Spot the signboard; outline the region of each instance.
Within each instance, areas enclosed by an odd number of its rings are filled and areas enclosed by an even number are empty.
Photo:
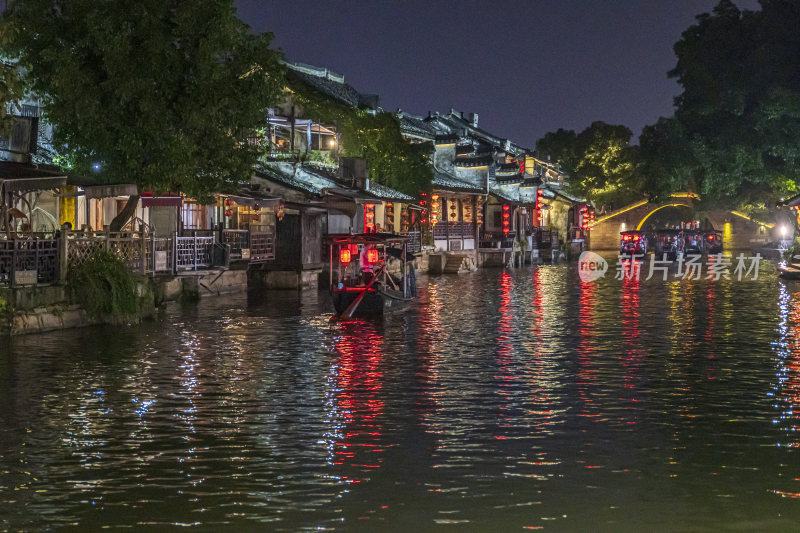
[[[241,258],[244,260],[249,260],[251,257],[251,252],[249,248],[243,248],[241,252]]]
[[[36,270],[22,270],[20,271],[15,271],[15,281],[14,279],[16,285],[34,285],[37,283],[38,271]]]
[[[167,251],[155,251],[155,271],[164,271],[168,270],[167,261]]]

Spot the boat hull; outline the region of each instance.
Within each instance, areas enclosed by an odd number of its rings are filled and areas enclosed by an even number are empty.
[[[409,298],[403,298],[402,293],[380,289],[367,292],[353,312],[354,317],[380,316],[388,312],[400,309],[406,306],[412,300]],[[333,304],[337,314],[341,315],[355,299],[359,296],[360,292],[356,291],[342,291],[334,290],[332,296]]]

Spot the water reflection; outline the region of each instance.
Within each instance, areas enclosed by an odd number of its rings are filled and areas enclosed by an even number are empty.
[[[168,310],[160,322],[123,330],[97,329],[3,341],[0,350],[0,448],[0,530],[44,530],[66,525],[79,529],[197,526],[204,530],[435,529],[450,525],[464,530],[725,530],[741,526],[753,530],[790,530],[800,518],[796,461],[800,380],[800,291],[767,273],[757,282],[607,279],[582,284],[571,265],[547,266],[420,279],[420,302],[386,320],[331,324],[324,293],[277,292]]]

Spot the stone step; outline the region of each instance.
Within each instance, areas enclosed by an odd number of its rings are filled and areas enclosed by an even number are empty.
[[[449,254],[444,268],[444,273],[457,274],[470,272],[471,270],[468,257],[464,255],[454,254]]]

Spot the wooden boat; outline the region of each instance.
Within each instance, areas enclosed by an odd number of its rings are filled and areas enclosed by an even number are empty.
[[[350,235],[330,235],[330,286],[333,303],[338,318],[380,316],[387,312],[405,307],[414,297],[415,288],[413,268],[409,267],[407,259],[407,237],[389,234],[366,233]],[[387,271],[387,261],[390,255],[402,259],[401,277],[397,279]]]
[[[779,268],[779,277],[789,280],[800,280],[800,266],[791,264]]]

